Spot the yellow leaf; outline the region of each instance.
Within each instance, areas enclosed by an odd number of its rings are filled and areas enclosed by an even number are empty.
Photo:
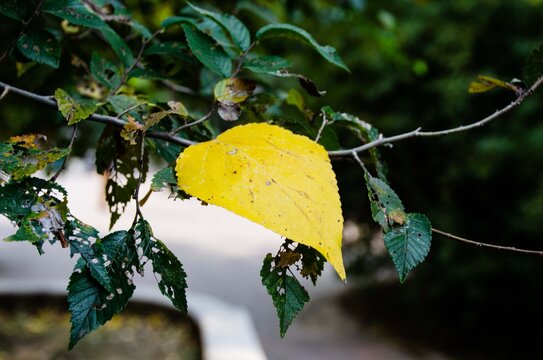
[[[497,79],[487,76],[479,75],[477,79],[470,83],[468,91],[470,93],[476,93],[485,92],[489,90],[493,89],[497,87],[501,87],[509,90],[516,91],[515,86],[501,80]]]
[[[343,264],[341,248],[343,221],[337,183],[327,153],[323,147],[306,137],[295,134],[278,126],[261,123],[234,127],[220,135],[214,140],[188,147],[177,159],[176,170],[180,189],[208,203],[220,206],[264,226],[269,229],[296,242],[315,248],[330,262],[342,279],[346,276]]]

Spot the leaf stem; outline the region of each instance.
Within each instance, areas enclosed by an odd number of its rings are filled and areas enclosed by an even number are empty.
[[[325,127],[328,123],[328,120],[325,113],[323,112],[321,112],[323,120],[321,125],[316,136],[315,141],[316,142],[318,143],[323,131]]]
[[[139,193],[143,178],[144,170],[144,163],[145,141],[145,137],[146,133],[142,130],[140,133],[141,144],[140,151],[140,155],[138,161],[139,171],[139,175],[138,180],[135,191],[132,197],[135,201],[136,205],[136,216],[134,222],[136,222],[138,217],[143,218],[140,207],[139,200]]]
[[[258,41],[253,41],[245,51],[240,55],[237,66],[234,72],[232,73],[231,78],[235,78],[239,73],[240,72],[245,59],[249,52],[256,46],[257,42]]]
[[[60,167],[53,177],[48,181],[52,182],[55,182],[59,175],[65,170],[68,158],[69,157],[73,147],[73,145],[77,137],[78,124],[74,124],[73,132],[68,147],[69,152],[68,153],[64,158],[62,163]]]
[[[485,247],[497,249],[522,253],[529,254],[534,254],[543,256],[543,251],[531,250],[497,245],[486,243],[479,242],[460,237],[434,228],[432,228],[432,232],[451,239],[479,246],[480,247]]]
[[[205,115],[199,119],[189,123],[187,123],[171,131],[169,134],[173,136],[183,129],[199,124],[205,121],[210,118],[216,109],[216,104],[213,104],[213,105],[210,111]]]

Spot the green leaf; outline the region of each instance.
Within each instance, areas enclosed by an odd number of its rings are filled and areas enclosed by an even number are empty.
[[[92,76],[100,83],[110,89],[116,88],[120,85],[121,81],[121,70],[112,62],[108,60],[104,57],[95,52],[93,52],[91,57],[90,68]]]
[[[88,268],[92,276],[110,293],[114,292],[110,278],[108,274],[107,267],[111,265],[111,260],[99,250],[99,246],[96,242],[99,238],[98,230],[70,216],[66,224],[65,231],[65,235],[68,240],[72,254],[72,256],[76,253],[80,254],[85,261]]]
[[[209,69],[217,74],[226,78],[230,76],[232,71],[232,63],[229,57],[221,47],[216,45],[212,39],[207,35],[189,25],[185,24],[181,27],[183,27],[188,44],[192,52],[199,61]]]
[[[222,14],[206,10],[196,6],[188,2],[192,9],[193,9],[200,14],[209,18],[215,22],[219,25],[228,33],[231,38],[233,42],[241,51],[245,51],[249,48],[251,41],[249,32],[246,26],[238,19],[234,16],[229,14]]]
[[[59,41],[50,33],[46,31],[41,31],[20,36],[17,42],[17,47],[20,52],[29,59],[55,68],[59,67],[60,56],[61,52]]]
[[[37,171],[42,169],[49,164],[61,159],[69,153],[68,149],[51,148],[47,150],[43,150],[38,147],[40,139],[46,138],[42,135],[32,135],[13,137],[8,141],[0,142],[0,171],[5,174],[9,175],[11,179],[17,181],[29,176]]]
[[[300,84],[308,94],[316,97],[320,97],[326,94],[326,91],[319,90],[315,82],[308,78],[302,75],[288,72],[287,70],[282,69],[274,72],[268,72],[265,74],[272,75],[278,77],[294,78],[298,79]]]
[[[176,185],[177,181],[174,170],[170,167],[166,167],[158,171],[153,177],[151,187],[151,191],[160,191],[164,188],[168,186]]]
[[[167,41],[155,44],[154,44],[145,49],[144,55],[148,56],[153,55],[166,55],[177,58],[183,60],[187,59],[187,55],[185,51],[187,47],[184,43],[176,41]]]
[[[125,308],[135,289],[132,280],[131,264],[125,261],[131,253],[125,253],[127,242],[131,241],[130,235],[124,231],[113,233],[102,239],[101,243],[107,254],[113,259],[109,274],[115,292],[110,292],[103,288],[91,274],[84,259],[80,258],[76,264],[68,285],[68,302],[71,315],[71,327],[69,349],[73,348],[77,342],[92,331],[103,325],[115,315]]]
[[[98,16],[86,8],[84,4],[77,0],[46,0],[41,7],[41,11],[61,18],[66,20],[72,24],[91,28],[99,30],[126,67],[130,66],[135,60],[130,49],[124,40],[106,23]]]
[[[140,219],[134,227],[133,234],[139,256],[141,269],[143,267],[147,259],[152,262],[153,270],[156,279],[161,293],[170,299],[173,305],[183,313],[187,313],[186,290],[187,285],[186,280],[186,276],[181,263],[173,253],[168,249],[164,243],[154,237],[151,227],[147,221]]]
[[[138,182],[139,172],[140,142],[136,145],[130,145],[120,137],[119,131],[110,127],[107,127],[98,141],[95,162],[98,173],[108,175],[106,183],[106,201],[109,207],[111,214],[110,229],[124,212],[125,207],[131,201]],[[143,181],[145,181],[146,174],[148,169],[148,153],[146,151],[144,157]]]
[[[384,235],[385,245],[393,261],[399,275],[400,280],[403,284],[408,273],[426,258],[430,250],[432,234],[430,222],[427,217],[421,214],[408,214],[404,225],[394,227]]]
[[[309,295],[296,278],[287,274],[286,269],[282,269],[272,266],[273,258],[271,254],[266,254],[260,274],[262,282],[268,293],[272,298],[273,303],[277,311],[280,325],[280,334],[283,338],[288,328],[296,316],[303,308],[305,303],[309,301]]]
[[[366,172],[365,176],[367,184],[369,200],[370,200],[372,216],[375,221],[386,231],[388,231],[389,227],[396,224],[403,225],[406,221],[406,214],[402,203],[398,196],[390,187],[386,182],[378,178],[372,176]]]
[[[276,56],[265,55],[248,60],[244,63],[243,67],[253,72],[258,73],[275,75],[278,71],[285,70],[292,66],[292,62],[283,58]]]
[[[84,101],[80,100],[78,102],[73,98],[65,91],[59,88],[55,92],[55,100],[57,101],[58,109],[62,114],[68,121],[68,125],[73,125],[87,118],[95,112],[97,108],[97,104],[93,101],[88,100]]]
[[[329,62],[349,72],[351,72],[337,53],[336,49],[328,45],[324,46],[320,45],[307,31],[291,24],[270,24],[263,27],[257,31],[256,36],[257,40],[262,40],[271,37],[286,37],[294,39],[310,46],[314,49],[325,59]]]

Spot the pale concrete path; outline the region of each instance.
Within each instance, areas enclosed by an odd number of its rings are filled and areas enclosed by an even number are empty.
[[[366,332],[362,326],[340,309],[335,299],[345,288],[331,268],[327,267],[316,288],[308,283],[304,284],[311,295],[311,301],[292,325],[284,339],[279,338],[278,321],[270,298],[261,284],[259,274],[263,258],[268,252],[275,253],[282,242],[278,235],[215,206],[202,206],[196,200],[182,201],[167,200],[165,193],[155,193],[141,210],[153,228],[155,236],[165,242],[181,261],[188,275],[189,289],[248,309],[267,357],[271,360],[387,359],[445,359],[437,354],[413,355],[385,339],[378,339]],[[0,277],[12,279],[33,277],[42,281],[64,279],[66,284],[74,262],[65,249],[46,247],[46,255],[39,257],[33,247],[28,244],[0,242]],[[104,236],[108,231],[109,215],[103,199],[103,178],[81,162],[72,162],[72,166],[57,180],[67,189],[69,196],[69,207],[74,215],[83,221],[96,227]],[[132,221],[133,209],[129,208],[113,230],[128,229]],[[3,216],[0,220],[0,239],[14,232],[13,228]],[[140,282],[147,284],[154,283],[154,277],[150,273]],[[144,184],[142,194],[149,190],[149,184]]]

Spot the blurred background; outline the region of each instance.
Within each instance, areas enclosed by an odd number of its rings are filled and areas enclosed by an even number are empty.
[[[316,111],[323,105],[354,114],[375,126],[388,136],[420,127],[426,130],[439,130],[477,121],[505,106],[514,99],[514,94],[500,90],[474,95],[467,94],[468,85],[479,74],[492,76],[507,81],[517,77],[529,84],[533,79],[525,73],[526,59],[541,44],[543,32],[543,0],[491,0],[442,2],[422,0],[374,1],[364,0],[258,1],[207,1],[197,3],[236,14],[254,31],[269,22],[289,22],[308,30],[320,43],[334,45],[351,70],[352,75],[330,66],[305,47],[292,42],[268,41],[264,47],[293,61],[294,71],[309,76],[328,94],[321,98],[305,98],[307,107]],[[364,325],[365,332],[391,339],[417,359],[417,351],[429,350],[450,358],[477,359],[543,358],[543,349],[537,344],[542,335],[543,260],[539,257],[476,247],[434,236],[430,256],[401,286],[398,281],[392,263],[383,248],[379,230],[371,219],[366,189],[360,169],[349,160],[339,160],[332,163],[337,173],[344,213],[347,220],[344,253],[350,284],[339,292],[335,286],[333,301],[347,317]],[[389,165],[388,178],[409,212],[419,212],[427,215],[435,228],[482,242],[543,251],[543,149],[542,94],[536,94],[513,112],[480,129],[441,138],[410,139],[382,149],[383,160]],[[26,105],[26,100],[9,97],[0,103],[1,138],[28,132],[46,133],[54,144],[65,145],[71,134],[54,110]],[[0,69],[0,79],[17,83],[20,87],[49,95],[64,82],[60,76],[42,65],[28,69],[17,79],[14,66],[3,63]],[[163,18],[177,13],[182,6],[179,1],[125,0],[125,4],[135,12],[135,18],[155,29]],[[81,157],[89,156],[101,130],[96,124],[87,124],[75,148]],[[169,95],[150,84],[142,84],[143,90],[160,98]],[[200,107],[203,101],[186,96],[183,101]],[[282,80],[276,83],[288,92],[290,83]],[[187,76],[188,85],[202,79]],[[310,304],[302,316],[312,316]]]

